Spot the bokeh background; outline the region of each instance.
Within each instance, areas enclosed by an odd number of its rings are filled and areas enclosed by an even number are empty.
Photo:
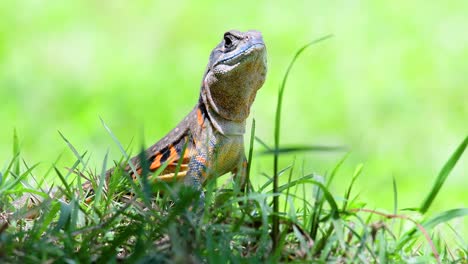
[[[251,113],[257,123],[256,135],[268,143],[272,143],[274,116],[278,88],[286,68],[296,50],[307,42],[332,33],[333,38],[311,47],[300,57],[292,71],[286,88],[282,120],[282,145],[320,144],[349,146],[351,154],[337,176],[333,188],[337,194],[343,193],[357,164],[364,163],[363,173],[356,184],[355,190],[370,208],[393,209],[392,176],[397,180],[400,208],[419,206],[445,161],[468,132],[468,1],[461,1],[319,1],[179,1],[51,1],[0,1],[0,167],[5,168],[12,156],[13,129],[17,129],[20,139],[22,156],[30,164],[41,162],[36,174],[46,171],[61,154],[60,166],[71,166],[74,156],[56,131],[61,131],[81,153],[88,150],[91,155],[90,167],[100,169],[107,149],[112,160],[122,156],[98,119],[102,117],[125,147],[133,140],[134,152],[142,142],[150,144],[161,137],[183,118],[196,102],[203,73],[210,51],[221,39],[224,32],[230,29],[256,29],[262,31],[268,48],[269,72],[265,85],[258,94]],[[435,211],[468,206],[468,160],[466,152],[448,179],[433,207]],[[313,172],[325,175],[345,153],[311,153],[281,157],[281,165],[285,166],[296,160],[296,175]],[[253,167],[254,175],[265,172],[271,175],[271,157],[256,157]],[[258,175],[254,181],[261,182],[264,178]]]

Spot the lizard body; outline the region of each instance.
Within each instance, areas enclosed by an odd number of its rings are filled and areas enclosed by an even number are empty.
[[[257,91],[263,85],[266,74],[266,49],[260,32],[254,31],[241,32],[233,30],[225,33],[223,39],[211,53],[207,67],[202,81],[199,100],[191,112],[172,130],[164,137],[145,151],[150,173],[157,170],[164,164],[168,164],[160,175],[156,176],[154,180],[167,181],[174,181],[175,171],[178,161],[182,159],[177,178],[186,184],[199,189],[207,179],[232,172],[243,178],[245,174],[246,157],[245,159],[243,136],[245,132],[245,123],[248,116]],[[142,168],[139,155],[129,161],[134,165],[135,171],[129,165],[124,169],[135,178],[134,173],[141,174]],[[113,173],[109,171],[108,178]]]

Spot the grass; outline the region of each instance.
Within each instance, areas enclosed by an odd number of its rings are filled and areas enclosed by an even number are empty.
[[[0,98],[4,99],[0,107],[0,119],[4,128],[0,130],[0,169],[5,169],[11,157],[12,127],[18,130],[22,158],[39,163],[34,172],[43,175],[60,154],[59,168],[72,165],[75,157],[55,131],[60,130],[81,154],[87,150],[88,166],[100,170],[103,158],[108,150],[109,160],[118,159],[122,155],[100,124],[99,115],[104,119],[123,145],[130,146],[130,141],[150,143],[163,136],[193,107],[209,53],[228,29],[256,29],[261,31],[267,44],[269,71],[265,85],[259,92],[252,110],[257,122],[257,134],[272,147],[276,99],[283,74],[295,51],[316,36],[332,33],[334,37],[315,48],[304,51],[289,77],[283,107],[281,142],[289,147],[320,143],[326,145],[347,145],[352,152],[336,176],[332,189],[342,193],[347,188],[344,171],[352,171],[355,164],[364,163],[363,177],[358,179],[355,191],[361,190],[360,197],[376,207],[391,211],[393,207],[392,188],[379,189],[375,186],[391,185],[391,178],[395,176],[399,189],[399,203],[402,208],[420,205],[421,199],[415,196],[420,187],[429,189],[428,175],[435,175],[451,152],[466,134],[467,99],[468,40],[463,32],[468,32],[468,1],[458,1],[452,5],[437,1],[368,1],[348,3],[330,1],[270,2],[241,0],[236,2],[214,1],[191,2],[127,1],[118,4],[82,1],[65,4],[58,2],[38,6],[36,1],[1,1],[0,10],[4,27],[0,31]],[[466,154],[451,174],[430,210],[437,211],[454,206],[467,206],[468,194],[463,187],[468,185],[464,172],[468,171],[468,162]],[[296,153],[289,156],[285,153],[280,159],[280,167],[288,166],[295,155],[298,169],[294,170],[293,179],[303,170],[326,174],[341,157],[334,154]],[[256,157],[252,169],[254,184],[262,184],[261,173],[267,171],[272,177],[270,156]],[[243,13],[241,17],[224,15],[226,10]],[[136,154],[140,146],[133,143],[132,154]],[[425,12],[416,12],[421,6]]]
[[[77,160],[67,169],[54,166],[43,175],[35,175],[34,167],[22,159],[16,131],[13,137],[13,157],[0,176],[0,262],[12,263],[65,262],[69,263],[136,262],[185,262],[234,263],[283,262],[399,263],[404,262],[420,263],[435,262],[467,263],[468,249],[466,242],[457,232],[456,220],[468,216],[468,208],[451,208],[434,215],[428,215],[428,210],[442,188],[445,181],[466,148],[468,141],[466,137],[445,164],[419,207],[410,210],[398,208],[398,182],[393,181],[393,190],[394,210],[390,213],[367,207],[353,191],[364,165],[359,163],[353,171],[341,171],[349,153],[338,162],[329,175],[323,176],[312,173],[301,172],[301,176],[293,179],[293,171],[302,171],[296,161],[280,169],[278,161],[280,153],[309,150],[337,150],[305,146],[293,148],[280,146],[280,126],[281,102],[291,62],[279,91],[274,148],[259,140],[267,150],[266,155],[273,155],[273,174],[262,185],[249,187],[245,194],[232,183],[218,187],[217,181],[209,181],[205,187],[206,195],[203,208],[198,207],[199,193],[188,187],[179,185],[155,184],[148,180],[147,170],[143,172],[138,182],[133,182],[129,175],[118,169],[108,183],[104,184],[108,155],[104,156],[101,169],[89,168],[90,159],[85,152],[81,154],[65,136],[60,134]],[[349,185],[344,194],[332,192],[334,177],[338,172],[350,175]],[[102,123],[121,151],[123,158],[117,164],[128,159],[127,151],[108,126]],[[90,179],[95,191],[93,199],[81,187],[85,179]],[[252,164],[255,129],[253,124],[248,158]],[[61,185],[49,180],[58,176]],[[288,175],[286,182],[279,180]],[[251,179],[260,175],[248,175]]]

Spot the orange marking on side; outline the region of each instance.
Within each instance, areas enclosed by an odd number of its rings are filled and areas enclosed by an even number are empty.
[[[190,155],[192,154],[190,153],[191,151],[188,146],[185,150],[183,157],[183,162],[189,162],[189,161],[191,157]]]
[[[201,163],[204,164],[206,164],[206,159],[204,157],[200,156],[196,156],[196,160]]]
[[[162,156],[162,154],[160,153],[158,154],[157,154],[154,160],[150,166],[150,170],[153,171],[160,167],[161,165],[160,161]]]
[[[202,128],[203,126],[204,121],[202,113],[200,109],[197,109],[197,119],[198,123]]]
[[[158,152],[155,157],[150,167],[150,171],[155,171],[159,168],[164,164],[167,163],[167,167],[163,170],[162,174],[154,177],[154,181],[162,181],[169,182],[174,180],[175,174],[174,173],[180,158],[180,154],[178,153],[176,148],[171,143],[168,147],[164,153]],[[179,172],[177,176],[177,180],[179,180],[185,176],[188,170],[188,164],[191,158],[190,150],[188,147],[185,151],[182,162],[180,165]],[[201,157],[200,162],[205,162],[205,158]],[[163,155],[168,157],[164,160],[162,160]],[[169,152],[169,156],[168,154],[167,150]]]
[[[178,154],[174,146],[171,146],[170,149],[170,155],[168,159],[170,163],[171,162],[172,162],[171,158],[176,157],[178,157]]]
[[[163,163],[167,163],[169,164],[173,162],[179,158],[179,156],[174,146],[170,144],[169,149],[170,153],[166,160],[164,161],[163,162]],[[165,153],[159,153],[154,160],[150,167],[150,170],[153,171],[157,170],[162,164],[161,159],[164,154]]]

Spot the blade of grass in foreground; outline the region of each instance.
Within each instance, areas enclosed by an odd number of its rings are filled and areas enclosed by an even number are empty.
[[[78,153],[78,151],[76,149],[64,135],[59,131],[58,132],[59,134],[66,143],[75,156],[80,162],[82,164],[83,168],[84,169],[86,163],[85,163],[83,159],[84,157]]]
[[[326,187],[329,188],[331,183],[333,180],[336,174],[341,166],[347,158],[348,157],[350,152],[347,152],[339,162],[337,163],[328,177],[327,181],[326,182]]]
[[[13,155],[14,157],[17,156],[19,157],[20,153],[19,146],[19,141],[16,129],[14,129],[13,142]],[[14,167],[14,171],[15,175],[20,175],[20,159],[18,158],[15,163]]]
[[[247,165],[245,179],[245,191],[247,192],[251,190],[250,176],[251,167],[253,155],[253,150],[255,138],[255,128],[256,122],[255,124],[255,119],[252,119],[251,133],[250,135],[249,150],[247,159]]]
[[[361,162],[356,168],[354,173],[350,184],[345,194],[342,210],[345,211],[349,202],[351,191],[354,184],[356,180],[362,172],[363,165]]]
[[[0,193],[3,193],[12,189],[27,177],[34,169],[40,163],[38,163],[34,165],[25,172],[20,175],[14,175],[16,178],[14,180],[7,182],[2,186],[0,188]]]
[[[435,216],[430,218],[427,220],[422,222],[421,225],[423,228],[429,231],[439,224],[447,222],[455,218],[461,217],[468,216],[468,208],[457,208],[459,209],[454,209],[439,213]],[[396,250],[401,250],[413,237],[416,232],[417,228],[413,228],[405,233],[400,239],[396,247]]]
[[[312,146],[308,146],[286,147],[280,147],[276,149],[268,149],[260,153],[260,155],[277,154],[289,154],[299,152],[328,152],[341,151],[345,151],[346,149],[345,147],[339,146],[330,146],[314,145],[310,145]]]
[[[468,216],[468,208],[457,208],[459,209],[454,209],[443,212],[436,215],[423,222],[422,221],[422,226],[427,229],[431,229],[437,225],[441,223],[443,223],[453,219],[454,218]]]
[[[422,214],[426,213],[429,208],[437,195],[448,176],[456,164],[466,148],[468,144],[468,135],[464,140],[458,147],[446,163],[440,172],[430,192],[423,202],[419,210]]]
[[[279,155],[277,151],[279,147],[281,113],[282,103],[285,86],[288,76],[294,63],[301,53],[308,47],[314,44],[318,43],[331,37],[331,35],[328,35],[321,38],[315,40],[307,44],[298,50],[289,65],[284,76],[278,92],[278,97],[275,120],[274,139],[274,145],[275,151],[274,155],[273,188],[273,192],[277,194],[278,188],[278,169]],[[276,194],[273,198],[273,216],[272,227],[273,247],[273,251],[275,251],[278,245],[279,239],[279,219],[278,215],[279,207],[279,198]]]
[[[111,137],[118,147],[122,154],[125,158],[125,160],[130,160],[130,158],[120,142],[107,125],[101,117],[100,118],[101,122],[104,127]],[[128,164],[130,167],[132,171],[139,181],[141,182],[139,178],[138,174],[134,165],[132,162],[128,162]]]
[[[100,202],[102,192],[104,187],[104,183],[106,180],[106,168],[109,151],[108,149],[106,153],[107,154],[105,154],[101,172],[98,184],[96,191],[95,200],[95,204]]]

